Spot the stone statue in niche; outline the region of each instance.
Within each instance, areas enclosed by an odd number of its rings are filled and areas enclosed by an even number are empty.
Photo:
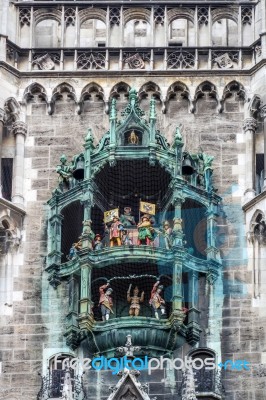
[[[110,313],[113,313],[112,307],[113,305],[113,303],[111,295],[113,291],[108,282],[107,284],[103,285],[99,288],[100,297],[99,304],[101,308],[102,320],[104,321],[108,321],[109,319]]]
[[[134,130],[132,130],[128,138],[128,144],[131,145],[138,145],[139,143],[139,138],[137,134],[136,134]]]
[[[162,284],[161,286],[159,280],[157,280],[157,281],[154,285],[151,292],[151,295],[149,303],[153,309],[154,313],[156,319],[160,319],[160,316],[165,315],[165,301],[162,297],[161,295],[163,288]]]
[[[139,292],[139,290],[137,286],[134,288],[133,292],[133,296],[130,295],[132,284],[130,284],[130,285],[127,292],[127,300],[130,304],[129,313],[130,316],[139,316],[140,308],[140,303],[143,303],[144,301],[144,292],[143,290],[140,297],[138,296]]]

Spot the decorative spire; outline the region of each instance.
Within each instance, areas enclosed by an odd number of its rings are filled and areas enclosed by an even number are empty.
[[[86,148],[90,147],[92,148],[94,147],[93,144],[94,139],[92,134],[92,130],[90,127],[87,132],[87,134],[85,140],[85,146]]]
[[[150,120],[156,120],[156,111],[155,106],[156,102],[154,97],[151,97],[150,104]]]
[[[117,118],[116,100],[117,99],[113,98],[111,104],[110,119],[111,120],[116,120]]]
[[[135,88],[131,88],[129,91],[129,100],[132,107],[133,108],[134,108],[137,100],[137,92]]]
[[[129,91],[129,102],[126,107],[121,113],[121,114],[123,117],[127,117],[129,115],[133,112],[137,115],[136,116],[140,118],[145,115],[145,112],[144,111],[140,109],[138,99],[137,92],[135,88],[131,88]]]
[[[183,139],[181,131],[179,126],[177,126],[176,129],[174,139],[174,144],[176,145],[180,145],[182,144],[183,146]]]

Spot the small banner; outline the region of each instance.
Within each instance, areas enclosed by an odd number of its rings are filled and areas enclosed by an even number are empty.
[[[104,222],[107,223],[112,221],[114,216],[119,217],[119,209],[117,208],[115,209],[114,209],[107,211],[104,212]]]
[[[140,201],[140,212],[149,214],[150,215],[155,215],[155,209],[156,205],[155,204],[146,202]]]

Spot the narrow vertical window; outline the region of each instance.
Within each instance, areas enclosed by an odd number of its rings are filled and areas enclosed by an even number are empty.
[[[11,158],[2,158],[1,163],[1,177],[2,193],[2,197],[7,200],[11,201],[12,191],[12,177],[13,163],[13,159]]]

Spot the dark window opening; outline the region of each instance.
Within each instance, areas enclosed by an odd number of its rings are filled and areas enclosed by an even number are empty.
[[[256,194],[258,194],[262,192],[264,183],[264,154],[256,154],[256,173],[255,186]]]
[[[2,197],[7,200],[11,201],[12,191],[12,179],[13,163],[13,159],[11,158],[2,158],[1,163],[1,173]]]

